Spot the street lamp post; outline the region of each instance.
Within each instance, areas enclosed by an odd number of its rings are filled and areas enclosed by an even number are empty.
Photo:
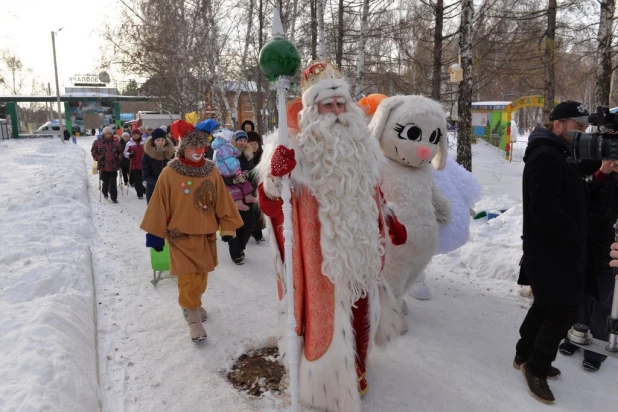
[[[52,40],[53,54],[54,62],[55,78],[56,90],[56,94],[58,109],[59,122],[60,130],[60,139],[64,144],[64,137],[63,132],[64,134],[61,111],[60,93],[58,76],[57,63],[56,55],[55,40],[55,33],[57,32],[52,31],[51,34]],[[59,32],[63,29],[61,28],[57,31]]]

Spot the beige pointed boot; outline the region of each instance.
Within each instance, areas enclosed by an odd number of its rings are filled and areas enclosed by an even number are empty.
[[[192,309],[182,308],[183,315],[189,326],[191,341],[196,342],[202,341],[207,339],[207,334],[203,326],[201,321],[201,317],[199,309]]]
[[[203,322],[207,321],[208,317],[207,312],[203,307],[199,307],[199,310],[202,322]]]

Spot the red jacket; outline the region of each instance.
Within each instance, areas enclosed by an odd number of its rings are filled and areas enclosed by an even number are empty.
[[[144,139],[141,137],[139,141],[135,141],[134,139],[130,139],[127,143],[125,147],[124,156],[130,159],[131,170],[142,170],[142,159],[144,152]],[[132,153],[133,157],[130,156]]]

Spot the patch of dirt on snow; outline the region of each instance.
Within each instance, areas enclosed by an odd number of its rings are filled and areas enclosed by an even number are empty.
[[[278,347],[267,347],[250,351],[240,356],[227,376],[228,381],[236,388],[242,391],[245,391],[254,396],[260,396],[265,392],[269,391],[275,393],[279,393],[283,390],[281,383],[285,370],[279,361]]]

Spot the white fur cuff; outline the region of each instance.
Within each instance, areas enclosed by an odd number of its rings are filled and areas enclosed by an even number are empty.
[[[302,98],[303,107],[309,107],[329,97],[340,96],[345,98],[348,103],[351,100],[349,86],[345,79],[330,79],[321,81],[308,89],[303,93]]]
[[[263,189],[266,195],[271,198],[281,198],[281,177],[276,177],[272,178],[271,176],[267,176],[264,180],[263,185]]]

